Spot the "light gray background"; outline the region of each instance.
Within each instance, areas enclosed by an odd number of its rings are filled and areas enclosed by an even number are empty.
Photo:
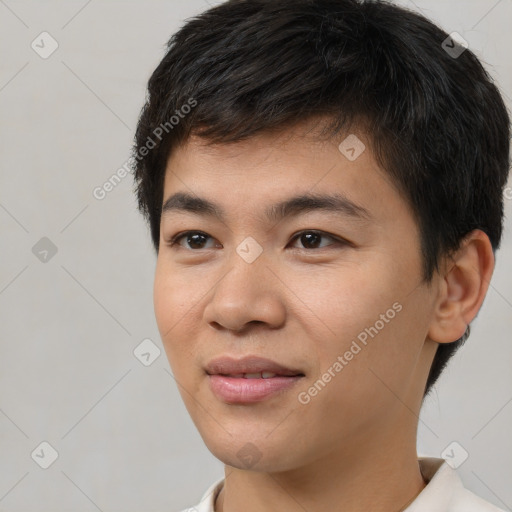
[[[100,202],[91,193],[127,161],[148,77],[163,55],[165,43],[187,18],[209,7],[207,1],[26,1],[0,0],[0,111],[2,115],[0,147],[0,227],[1,231],[0,298],[0,510],[7,512],[177,511],[198,502],[205,489],[222,474],[223,465],[208,452],[181,402],[154,320],[152,294],[155,261],[148,230],[137,210],[130,174]],[[453,440],[470,454],[458,471],[467,487],[503,509],[512,510],[511,428],[512,422],[512,309],[511,232],[512,190],[508,189],[506,230],[491,287],[468,342],[454,358],[421,413],[418,435],[418,453],[438,457]],[[512,1],[416,1],[400,2],[426,14],[448,30],[461,33],[498,82],[509,106],[512,94],[511,37]],[[30,46],[43,30],[49,32],[60,47],[44,60]],[[42,469],[30,455],[45,440],[58,452],[58,459],[47,469]],[[147,337],[162,351],[150,366],[144,366],[132,352]],[[48,237],[59,251],[44,264],[31,249],[43,237]]]

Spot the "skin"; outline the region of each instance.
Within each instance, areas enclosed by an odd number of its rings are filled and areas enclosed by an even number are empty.
[[[171,153],[166,171],[163,200],[180,190],[219,203],[226,212],[225,223],[215,217],[172,211],[162,217],[160,247],[155,274],[154,293],[155,315],[166,353],[186,408],[210,452],[225,464],[225,484],[214,506],[220,512],[324,511],[341,509],[345,512],[397,512],[407,507],[426,485],[420,472],[416,450],[417,425],[426,379],[438,344],[458,340],[482,304],[495,263],[489,241],[482,231],[471,232],[457,253],[443,261],[430,284],[422,282],[419,230],[411,209],[372,156],[370,140],[362,133],[354,131],[367,148],[355,161],[349,161],[337,148],[347,134],[335,140],[319,142],[311,125],[306,123],[279,133],[266,133],[235,144],[208,147],[196,136]],[[212,394],[204,367],[212,358],[228,354],[236,357],[260,355],[301,370],[306,376],[292,389],[256,404],[224,403]],[[341,213],[313,211],[269,223],[262,213],[268,205],[301,193],[330,193],[338,191],[369,212],[370,220],[357,220]],[[307,405],[298,402],[298,393],[308,390],[366,328],[371,326],[397,302],[403,308],[379,331]],[[236,247],[250,235],[264,250],[254,262],[248,263],[237,254]],[[174,247],[169,244],[172,235],[197,229],[209,235],[195,246],[185,235]],[[236,454],[249,442],[258,454],[252,466]],[[295,234],[314,229],[325,233],[311,242]],[[348,240],[350,244],[337,243],[337,238]]]

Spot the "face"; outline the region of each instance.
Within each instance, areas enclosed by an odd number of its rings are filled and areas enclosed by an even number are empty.
[[[286,471],[335,456],[345,456],[409,433],[415,434],[417,419],[409,410],[419,410],[433,351],[425,341],[433,314],[436,287],[422,284],[419,231],[409,207],[371,155],[369,140],[360,132],[338,147],[347,136],[321,143],[306,125],[278,134],[264,134],[239,143],[206,147],[200,138],[192,138],[170,156],[166,172],[163,203],[178,193],[191,195],[195,202],[170,201],[163,212],[154,287],[155,315],[166,353],[187,410],[210,451],[223,462],[237,468],[249,467],[265,471]],[[208,374],[207,364],[223,355],[238,361],[247,356],[265,357],[302,376],[252,380]],[[198,197],[213,204],[217,209],[201,207]],[[338,203],[321,200],[336,196]]]

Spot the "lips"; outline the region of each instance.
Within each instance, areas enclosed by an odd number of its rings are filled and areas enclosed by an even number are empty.
[[[212,360],[205,367],[206,373],[210,375],[221,375],[235,378],[258,379],[266,379],[278,377],[283,377],[304,376],[304,374],[300,369],[288,367],[269,359],[256,356],[249,356],[239,359],[227,356],[223,356]]]
[[[265,379],[269,378],[273,378],[277,376],[284,376],[271,372],[264,371],[262,372],[250,373],[228,374],[219,374],[221,375],[235,378],[239,378],[254,379],[261,378]]]

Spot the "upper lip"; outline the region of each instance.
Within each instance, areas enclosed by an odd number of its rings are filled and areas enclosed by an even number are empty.
[[[272,360],[266,358],[255,356],[248,356],[238,359],[228,356],[223,356],[211,360],[205,367],[206,372],[210,375],[217,374],[228,375],[246,373],[253,373],[268,372],[285,376],[305,375],[300,369],[286,367]]]

